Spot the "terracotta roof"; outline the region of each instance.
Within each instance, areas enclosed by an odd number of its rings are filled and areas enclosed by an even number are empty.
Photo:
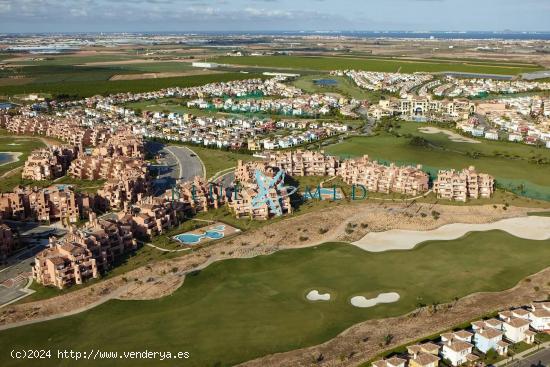
[[[462,341],[458,340],[445,345],[447,347],[452,350],[456,352],[459,352],[473,348],[473,345],[469,343]]]
[[[441,359],[440,358],[432,354],[428,353],[421,353],[413,360],[417,363],[422,366],[425,366],[439,361]]]
[[[387,364],[393,366],[399,366],[407,362],[406,361],[406,360],[396,357],[393,357],[387,360],[386,359]]]
[[[527,325],[529,325],[530,322],[528,320],[520,318],[512,318],[507,322],[505,323],[515,328],[523,327]]]
[[[487,339],[493,339],[497,337],[501,336],[504,334],[502,332],[490,327],[481,330],[477,333],[481,336]]]
[[[473,334],[469,332],[464,330],[461,330],[453,334],[462,339],[467,339],[472,337],[473,335]]]

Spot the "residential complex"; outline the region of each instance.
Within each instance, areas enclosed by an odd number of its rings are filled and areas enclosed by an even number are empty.
[[[137,248],[137,244],[132,231],[132,225],[118,220],[111,220],[97,219],[94,213],[84,228],[78,230],[72,226],[69,227],[69,233],[61,239],[50,238],[49,247],[36,255],[33,271],[33,277],[41,284],[54,286],[58,288],[64,288],[76,284],[80,284],[92,278],[98,278],[101,273],[110,269],[118,258],[129,251]]]
[[[528,306],[500,312],[497,318],[491,318],[472,322],[470,328],[441,334],[438,340],[407,346],[407,353],[398,355],[388,359],[380,360],[371,363],[375,367],[404,366],[413,367],[438,367],[442,359],[452,366],[471,365],[479,361],[482,356],[492,351],[503,358],[508,356],[509,348],[517,343],[533,344],[535,335],[540,332],[547,332],[550,328],[550,302],[534,302]]]
[[[39,181],[44,180],[52,180],[63,176],[66,174],[70,164],[77,155],[77,148],[68,146],[53,146],[33,151],[26,160],[22,173],[22,178],[26,179]]]
[[[477,172],[473,166],[461,171],[449,170],[439,170],[437,178],[434,182],[433,190],[438,197],[443,199],[466,202],[469,199],[490,198],[494,191],[494,178],[487,174]]]
[[[344,160],[341,164],[339,174],[346,183],[352,185],[363,185],[369,192],[394,193],[398,193],[408,195],[420,195],[428,191],[429,176],[423,171],[421,164],[415,167],[409,166],[399,167],[392,163],[386,166],[376,161],[371,161],[367,155],[360,158]]]
[[[0,193],[0,217],[7,219],[18,220],[22,221],[26,220],[50,222],[60,221],[66,225],[77,222],[88,217],[92,210],[95,202],[87,194],[76,192],[71,186],[65,185],[53,185],[46,188],[16,187],[14,191],[9,193]]]

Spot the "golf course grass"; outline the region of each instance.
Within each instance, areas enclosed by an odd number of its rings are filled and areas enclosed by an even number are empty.
[[[405,314],[423,304],[443,303],[478,291],[496,291],[510,288],[522,279],[548,266],[550,258],[550,241],[533,241],[520,239],[499,231],[473,232],[454,241],[429,241],[410,251],[394,251],[382,253],[369,253],[350,245],[331,243],[312,248],[283,251],[267,256],[218,262],[199,272],[186,278],[184,285],[171,296],[149,301],[110,301],[89,311],[77,315],[0,332],[0,365],[5,366],[21,365],[21,361],[10,358],[9,352],[14,348],[35,349],[72,349],[76,351],[102,350],[119,352],[145,350],[153,351],[190,352],[190,358],[184,362],[147,360],[147,365],[226,366],[271,353],[285,351],[316,344],[328,340],[349,326],[364,320]],[[355,308],[348,302],[352,296],[374,297],[385,292],[396,292],[401,296],[397,302],[369,308]],[[42,360],[25,360],[26,366],[65,366],[76,365],[72,360],[59,360],[55,358]],[[313,289],[332,295],[330,301],[309,302],[304,296]],[[78,366],[113,366],[113,360],[79,360]],[[144,360],[118,359],[116,365],[125,366],[144,365]]]
[[[413,131],[410,124],[405,123],[402,130],[397,131],[402,134],[409,133],[416,136],[420,136],[429,144],[420,146],[411,144],[411,136],[397,136],[384,132],[374,136],[357,136],[349,138],[341,143],[325,147],[324,150],[329,154],[345,157],[353,157],[367,155],[372,159],[388,162],[395,162],[399,164],[422,164],[432,175],[437,174],[437,169],[462,169],[472,165],[476,167],[478,171],[491,174],[496,178],[498,184],[519,194],[537,199],[550,200],[550,177],[548,164],[539,164],[535,163],[537,159],[549,159],[550,151],[545,148],[538,148],[516,143],[484,141],[480,144],[462,143],[451,142],[444,134],[425,134]],[[515,190],[521,186],[525,192]],[[417,123],[417,127],[424,126]],[[479,152],[478,156],[472,155]]]
[[[236,57],[224,56],[212,60],[212,62],[223,64],[281,68],[312,70],[340,70],[351,69],[384,72],[399,72],[403,73],[426,72],[456,72],[513,75],[539,70],[540,66],[534,65],[530,66],[506,65],[496,62],[492,64],[485,62],[474,62],[466,61],[460,62],[438,60],[432,61],[397,59],[363,58],[329,57],[280,56],[254,56]]]

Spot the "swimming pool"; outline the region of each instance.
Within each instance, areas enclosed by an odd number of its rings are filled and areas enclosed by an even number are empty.
[[[224,237],[225,225],[220,225],[213,227],[206,230],[201,234],[191,233],[185,233],[174,236],[173,238],[178,241],[184,244],[189,245],[194,245],[200,243],[204,239],[216,240]]]

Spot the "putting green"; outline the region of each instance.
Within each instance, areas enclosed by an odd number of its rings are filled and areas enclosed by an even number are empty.
[[[394,251],[382,253],[369,253],[350,245],[333,243],[311,248],[283,251],[271,255],[248,259],[231,260],[215,263],[196,275],[188,276],[183,286],[172,295],[158,300],[146,301],[111,301],[90,311],[69,317],[0,332],[0,366],[20,366],[22,361],[9,358],[9,352],[14,348],[31,348],[70,349],[81,351],[96,349],[115,351],[189,351],[192,357],[184,362],[119,359],[115,365],[127,366],[142,365],[226,366],[271,353],[285,351],[320,343],[333,337],[346,328],[363,320],[400,315],[415,309],[419,303],[441,303],[479,291],[497,291],[512,287],[521,279],[546,267],[550,262],[550,241],[535,241],[520,239],[499,231],[473,232],[455,241],[429,241],[410,251]],[[357,296],[371,298],[386,292],[397,292],[401,297],[397,302],[368,308],[355,308],[350,303],[350,297]],[[54,359],[24,362],[24,366],[75,366],[75,361]],[[304,297],[312,288],[332,294],[329,302],[310,302]],[[112,366],[114,361],[83,361],[78,361],[79,366]]]

